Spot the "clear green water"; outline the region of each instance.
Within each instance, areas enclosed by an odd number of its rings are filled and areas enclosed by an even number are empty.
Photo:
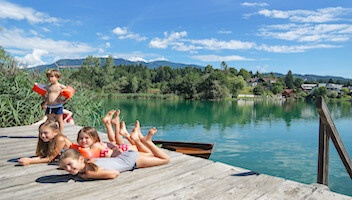
[[[274,101],[230,101],[222,102],[188,101],[144,100],[113,100],[109,99],[104,102],[104,110],[120,109],[122,117],[130,131],[136,119],[141,122],[142,130],[144,134],[152,127],[157,127],[158,131],[153,139],[198,142],[216,142],[215,150],[209,159],[252,170],[256,172],[284,178],[308,184],[316,182],[317,174],[317,163],[319,118],[314,103],[297,102],[293,103]],[[328,105],[338,131],[350,156],[352,155],[352,106],[350,102],[341,102],[337,103],[329,103]],[[332,191],[352,196],[352,182],[339,157],[332,142],[330,148],[329,181],[329,186]],[[102,125],[99,130],[105,132]]]

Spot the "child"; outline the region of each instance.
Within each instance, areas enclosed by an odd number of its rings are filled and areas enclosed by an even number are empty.
[[[142,138],[138,135],[142,135],[140,132],[140,125],[137,120],[136,126],[131,133],[131,139],[134,141],[135,145],[125,144],[115,145],[117,144],[101,142],[100,138],[97,131],[92,127],[85,127],[81,129],[78,133],[77,138],[77,142],[80,148],[85,152],[85,156],[90,158],[99,157],[115,157],[128,150],[140,151],[142,153],[152,155],[152,153],[141,141]],[[97,155],[96,150],[100,151]],[[72,148],[75,148],[73,144]]]
[[[121,172],[135,169],[136,168],[142,168],[156,166],[165,164],[169,163],[170,159],[168,155],[164,152],[151,141],[152,137],[156,132],[156,128],[151,128],[148,133],[147,136],[143,137],[141,141],[153,154],[153,156],[141,154],[138,152],[129,150],[120,154],[119,156],[111,158],[97,158],[93,160],[88,159],[83,157],[78,151],[74,149],[70,149],[66,151],[61,155],[60,160],[60,167],[64,169],[68,172],[73,175],[78,175],[84,179],[112,179],[117,177]]]
[[[63,109],[63,119],[64,123],[70,124],[74,125],[74,119],[72,117],[73,113],[70,111],[66,109]],[[46,115],[43,118],[37,122],[36,122],[31,125],[35,126],[33,125],[39,125],[43,123],[48,119]],[[45,110],[47,109],[46,103],[44,100],[41,104],[42,109]]]
[[[63,133],[64,128],[63,113],[63,104],[67,102],[69,100],[67,99],[63,100],[61,94],[62,90],[66,88],[66,86],[58,82],[61,76],[61,74],[58,70],[54,69],[53,70],[49,70],[46,74],[47,77],[50,83],[50,85],[46,86],[46,88],[47,92],[45,97],[43,97],[45,102],[47,103],[46,115],[47,115],[48,120],[52,120],[56,119],[59,125],[60,132]]]
[[[22,165],[34,164],[43,163],[47,163],[52,161],[60,154],[62,149],[69,149],[69,148],[72,143],[66,136],[62,135],[55,121],[47,121],[42,124],[39,127],[38,141],[36,151],[36,156],[38,157],[28,158],[20,158],[18,162]]]

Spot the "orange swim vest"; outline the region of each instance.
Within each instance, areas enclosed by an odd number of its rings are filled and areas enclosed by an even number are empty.
[[[72,97],[74,95],[75,91],[73,88],[74,87],[68,86],[61,92],[61,95],[68,99]]]
[[[45,95],[47,91],[45,88],[47,85],[38,83],[35,83],[32,89],[32,90],[42,96],[46,96]]]
[[[83,148],[77,144],[72,143],[70,147],[70,148],[75,149],[83,156],[87,158],[99,158],[100,156],[100,151],[99,149],[95,149]]]

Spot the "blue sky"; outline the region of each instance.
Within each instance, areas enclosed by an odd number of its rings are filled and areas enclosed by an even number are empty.
[[[217,69],[224,60],[228,66],[255,72],[277,72],[285,74],[290,70],[297,74],[334,75],[352,79],[352,0],[300,0],[284,1],[280,0],[258,1],[212,0],[186,0],[168,1],[158,0],[142,1],[130,0],[126,1],[114,0],[61,0],[56,2],[45,0],[16,0],[6,1],[0,0],[0,45],[19,61],[20,65],[30,67],[42,64],[50,64],[60,59],[69,58],[85,58],[89,55],[100,57],[111,56],[136,61],[153,61],[160,60],[205,66],[210,65]]]

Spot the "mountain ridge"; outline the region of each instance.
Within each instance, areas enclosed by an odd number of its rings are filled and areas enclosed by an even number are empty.
[[[117,59],[114,58],[114,64],[115,66],[124,65],[140,65],[140,64],[147,67],[148,68],[152,69],[157,68],[161,66],[168,66],[172,68],[183,68],[187,67],[206,68],[203,66],[192,64],[177,63],[168,61],[155,61],[151,62],[137,61],[131,61],[119,58]],[[51,64],[41,65],[39,65],[35,67],[29,68],[31,70],[44,71],[48,68],[57,68],[57,66],[80,67],[85,59],[61,59]],[[341,81],[345,82],[347,81],[351,81],[352,79],[342,77],[338,76],[326,76],[310,74],[293,74],[294,79],[295,78],[300,78],[308,81],[315,82],[320,80],[328,82],[331,79],[335,81]],[[285,76],[285,74],[277,73],[262,73],[265,75],[273,74],[276,77],[280,77]],[[101,64],[101,66],[104,62],[104,59],[107,59],[105,58],[100,58]]]

